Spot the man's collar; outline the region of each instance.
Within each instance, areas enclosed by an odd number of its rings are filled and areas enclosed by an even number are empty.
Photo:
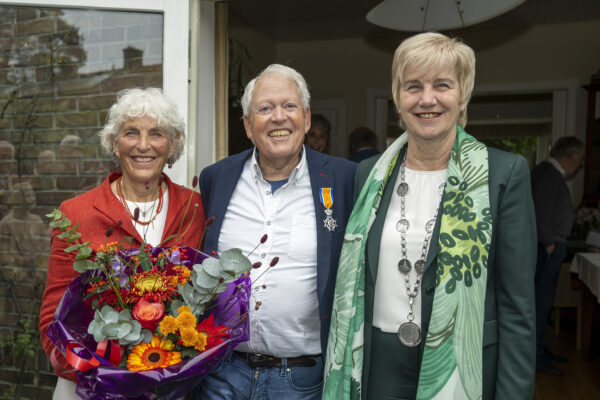
[[[555,158],[549,157],[548,157],[547,161],[553,165],[560,173],[564,178],[566,176],[566,172],[565,171],[560,164]]]
[[[288,183],[293,183],[297,179],[301,178],[307,171],[307,166],[305,146],[302,145],[300,156],[300,161],[294,168],[291,172],[288,178]],[[258,179],[259,177],[264,180],[260,167],[258,163],[258,150],[255,145],[250,162],[250,163],[254,179]]]

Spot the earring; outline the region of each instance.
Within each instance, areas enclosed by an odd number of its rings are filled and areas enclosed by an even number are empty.
[[[171,169],[173,165],[172,157],[169,157],[167,161],[167,165],[169,169]]]

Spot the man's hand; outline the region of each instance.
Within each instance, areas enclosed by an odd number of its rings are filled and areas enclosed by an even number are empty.
[[[548,245],[545,247],[547,255],[550,256],[551,256],[555,248],[555,243]]]

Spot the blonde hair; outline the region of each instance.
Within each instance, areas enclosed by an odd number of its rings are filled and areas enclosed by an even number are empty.
[[[460,104],[465,105],[464,109],[459,112],[458,124],[465,128],[467,121],[467,113],[466,106],[472,94],[475,76],[475,55],[472,49],[457,38],[451,38],[437,32],[428,32],[415,35],[403,41],[395,51],[392,68],[392,94],[397,110],[400,110],[400,91],[406,70],[410,68],[431,69],[436,70],[449,67],[454,68],[459,82],[460,92]],[[404,123],[400,114],[400,127],[405,128]]]

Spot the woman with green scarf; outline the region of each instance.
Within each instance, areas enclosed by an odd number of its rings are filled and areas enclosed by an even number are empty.
[[[536,235],[528,165],[525,158],[487,147],[465,132],[467,106],[474,85],[475,57],[472,49],[461,42],[438,33],[423,33],[405,40],[395,52],[392,70],[392,90],[401,125],[407,131],[382,154],[359,164],[356,174],[356,203],[347,226],[337,278],[325,370],[324,399],[532,399],[535,371],[535,344],[534,277],[536,257]]]

